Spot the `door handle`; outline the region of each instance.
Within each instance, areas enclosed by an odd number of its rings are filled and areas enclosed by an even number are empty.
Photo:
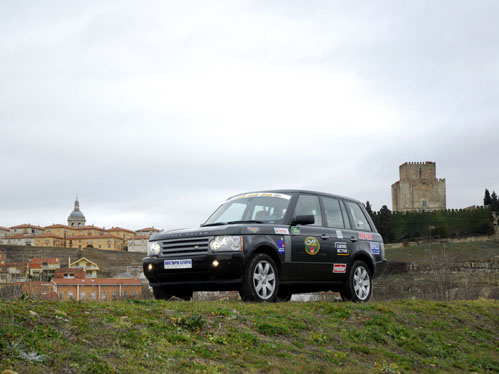
[[[356,237],[352,236],[351,235],[350,239],[352,242],[356,242],[358,239]]]
[[[325,234],[323,234],[320,236],[322,237],[320,238],[325,240],[330,238],[330,236]]]

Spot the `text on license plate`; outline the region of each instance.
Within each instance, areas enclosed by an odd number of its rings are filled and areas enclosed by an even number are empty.
[[[187,269],[192,268],[192,259],[180,259],[178,260],[165,260],[164,263],[164,269]]]

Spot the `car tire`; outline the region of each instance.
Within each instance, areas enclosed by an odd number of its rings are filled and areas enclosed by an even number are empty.
[[[362,261],[359,260],[354,262],[346,280],[340,293],[344,301],[351,301],[359,303],[365,303],[370,301],[372,294],[373,287],[372,284],[372,276],[368,266]]]
[[[286,289],[281,287],[280,287],[277,293],[276,300],[274,301],[279,302],[287,302],[291,300],[292,295],[293,294]]]
[[[169,300],[172,296],[171,290],[165,287],[155,286],[152,287],[153,291],[154,298],[160,300],[160,299],[165,300]]]
[[[245,301],[260,302],[272,302],[276,299],[279,286],[279,276],[277,267],[271,257],[265,254],[257,254],[251,257],[245,269],[242,288],[240,291],[241,298]]]

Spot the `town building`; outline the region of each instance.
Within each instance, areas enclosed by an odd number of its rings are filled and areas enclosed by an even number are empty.
[[[1,227],[0,225],[0,237],[5,237],[10,235],[10,228],[5,227]]]
[[[140,298],[142,295],[142,282],[137,279],[116,279],[112,278],[104,279],[63,279],[57,278],[52,281],[56,287],[57,296],[59,300],[98,300],[102,301],[117,300],[125,298]]]
[[[85,268],[81,267],[79,268],[64,268],[56,269],[55,272],[53,280],[54,279],[82,279],[86,278],[85,273]]]
[[[85,226],[86,220],[84,214],[80,210],[80,206],[77,197],[74,203],[74,208],[73,210],[68,217],[67,222],[68,222],[68,226],[75,227],[81,227]]]
[[[392,184],[392,211],[397,212],[430,211],[446,210],[446,181],[442,178],[436,179],[436,162],[427,161],[425,162],[407,162],[399,166],[399,172],[400,180]]]
[[[97,278],[98,273],[100,270],[97,264],[91,261],[84,257],[72,262],[70,262],[69,267],[70,268],[79,268],[83,269],[86,278]]]
[[[128,240],[128,252],[134,252],[147,253],[147,247],[149,239],[149,236],[145,235],[138,235],[133,238],[129,239]]]
[[[16,226],[10,227],[9,232],[10,230],[10,236],[20,235],[25,236],[30,236],[42,234],[44,233],[44,229],[42,227],[34,225],[28,224],[24,224]]]
[[[38,235],[32,237],[33,241],[33,245],[37,247],[64,247],[64,243],[65,243],[64,237],[49,233],[47,233]]]
[[[79,235],[68,238],[66,242],[68,248],[76,248],[80,249],[89,248],[93,248],[105,250],[111,250],[120,251],[124,250],[124,240],[121,238],[107,233],[102,235]]]
[[[23,281],[27,281],[28,271],[28,262],[4,262],[6,263],[0,266],[0,284],[10,283],[14,282]]]
[[[59,258],[32,258],[29,262],[29,274],[31,279],[49,280],[55,275],[55,270],[60,268],[60,262]]]
[[[57,300],[56,286],[52,282],[34,281],[29,281],[27,282],[15,282],[14,285],[19,287],[21,293],[29,296],[35,298],[49,300]]]
[[[4,237],[0,237],[0,244],[9,245],[29,246],[33,245],[34,240],[32,236],[26,236],[21,234],[17,234],[15,235],[11,235]]]
[[[153,227],[147,227],[149,228],[145,228],[138,230],[135,231],[137,235],[142,236],[146,235],[144,236],[150,237],[154,234],[162,231]]]

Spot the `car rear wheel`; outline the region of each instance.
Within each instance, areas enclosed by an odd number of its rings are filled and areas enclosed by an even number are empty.
[[[279,277],[277,267],[271,257],[265,254],[255,254],[250,260],[245,270],[243,285],[241,291],[240,290],[241,297],[244,301],[267,302],[272,302],[276,300],[279,283]]]
[[[368,266],[364,262],[359,260],[360,261],[355,261],[340,293],[344,301],[348,300],[351,301],[361,303],[370,301],[372,294],[372,277]]]

